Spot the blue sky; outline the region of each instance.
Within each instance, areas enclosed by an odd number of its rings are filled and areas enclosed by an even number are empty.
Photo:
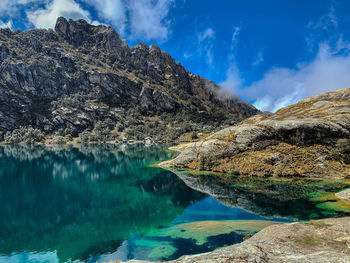
[[[92,23],[111,25],[133,46],[139,42],[154,43],[170,54],[190,71],[214,81],[238,96],[252,103],[260,109],[274,111],[281,107],[294,103],[301,99],[327,91],[350,87],[350,1],[320,0],[220,0],[214,1],[202,0],[32,0],[0,0],[0,26],[15,29],[48,28],[53,27],[57,16],[63,16],[74,19],[83,18]]]

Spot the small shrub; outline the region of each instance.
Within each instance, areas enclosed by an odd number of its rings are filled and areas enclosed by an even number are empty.
[[[81,143],[88,143],[91,136],[91,132],[90,132],[86,130],[84,131],[83,132],[79,134],[79,136]]]
[[[57,135],[53,137],[52,142],[55,144],[64,144],[66,142],[65,137],[64,137],[60,135]]]
[[[200,154],[198,162],[198,168],[199,170],[210,171],[214,165],[215,166],[217,164],[217,160],[215,156],[212,155],[208,155]]]
[[[233,164],[230,164],[228,172],[228,174],[237,176],[241,174],[238,172]]]
[[[72,141],[73,140],[73,136],[70,134],[66,134],[65,138],[67,142],[68,141]]]
[[[4,136],[4,141],[5,143],[14,144],[22,143],[26,144],[30,144],[39,143],[44,141],[44,133],[41,131],[30,126],[28,127],[21,127],[12,131],[7,132]]]
[[[350,139],[339,139],[336,144],[334,148],[331,150],[331,154],[332,158],[346,164],[350,164]]]
[[[119,122],[120,123],[117,123],[116,127],[115,127],[118,132],[122,132],[124,129],[124,125],[123,124]]]
[[[198,136],[196,132],[194,130],[191,134],[191,139],[194,140],[198,139]]]

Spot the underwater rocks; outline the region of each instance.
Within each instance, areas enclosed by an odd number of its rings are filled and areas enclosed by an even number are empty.
[[[244,242],[208,253],[191,256],[185,256],[171,262],[175,263],[179,262],[188,263],[186,262],[211,263],[229,262],[236,263],[290,263],[341,263],[350,262],[350,217],[344,218],[317,220],[308,222],[298,223],[277,224],[269,226],[265,228]],[[130,261],[134,263],[139,261]]]
[[[171,168],[187,168],[253,176],[275,176],[295,176],[333,178],[343,178],[350,177],[350,89],[343,89],[323,94],[305,99],[296,104],[283,108],[271,115],[257,115],[243,121],[237,125],[227,128],[213,134],[202,141],[172,148],[181,152],[179,156],[173,160],[162,163],[161,166]]]

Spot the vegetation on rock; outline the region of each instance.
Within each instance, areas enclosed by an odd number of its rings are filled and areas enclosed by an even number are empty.
[[[102,142],[114,140],[121,140],[124,136],[128,139],[139,140],[149,136],[159,140],[174,140],[180,137],[183,133],[195,131],[211,131],[232,121],[238,121],[258,113],[257,109],[235,97],[220,99],[217,93],[219,87],[214,83],[202,77],[191,74],[168,54],[154,45],[148,46],[143,42],[131,48],[111,27],[90,25],[84,20],[68,21],[62,17],[58,19],[54,30],[35,29],[22,32],[0,29],[0,44],[3,55],[0,59],[0,140],[6,132],[32,127],[41,131],[48,139],[58,142],[68,141],[59,137],[52,140],[52,136],[67,136],[78,137],[85,142]],[[6,140],[7,143],[24,142],[25,140]],[[108,122],[108,126],[98,127],[102,123]]]
[[[272,176],[277,177],[299,176],[308,177],[350,178],[350,89],[344,89],[308,98],[296,104],[282,109],[271,115],[257,115],[249,118],[234,126],[219,131],[198,142],[178,147],[182,153],[173,160],[162,163],[163,167],[185,167],[193,169],[204,170],[225,173],[264,177]]]

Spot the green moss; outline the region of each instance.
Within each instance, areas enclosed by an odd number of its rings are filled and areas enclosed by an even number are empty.
[[[302,237],[295,240],[295,243],[303,247],[313,247],[319,245],[323,240],[319,238],[312,236],[304,236],[306,237]]]
[[[317,207],[325,210],[329,210],[341,212],[345,211],[346,212],[350,212],[350,205],[347,204],[341,201],[330,201],[328,202],[324,202],[317,205]]]
[[[237,187],[242,188],[252,188],[255,186],[252,184],[235,184],[231,185],[228,185],[228,187],[233,187],[233,188]]]
[[[306,223],[308,224],[320,227],[327,226],[327,224],[325,222],[321,221],[316,221],[312,220]]]

